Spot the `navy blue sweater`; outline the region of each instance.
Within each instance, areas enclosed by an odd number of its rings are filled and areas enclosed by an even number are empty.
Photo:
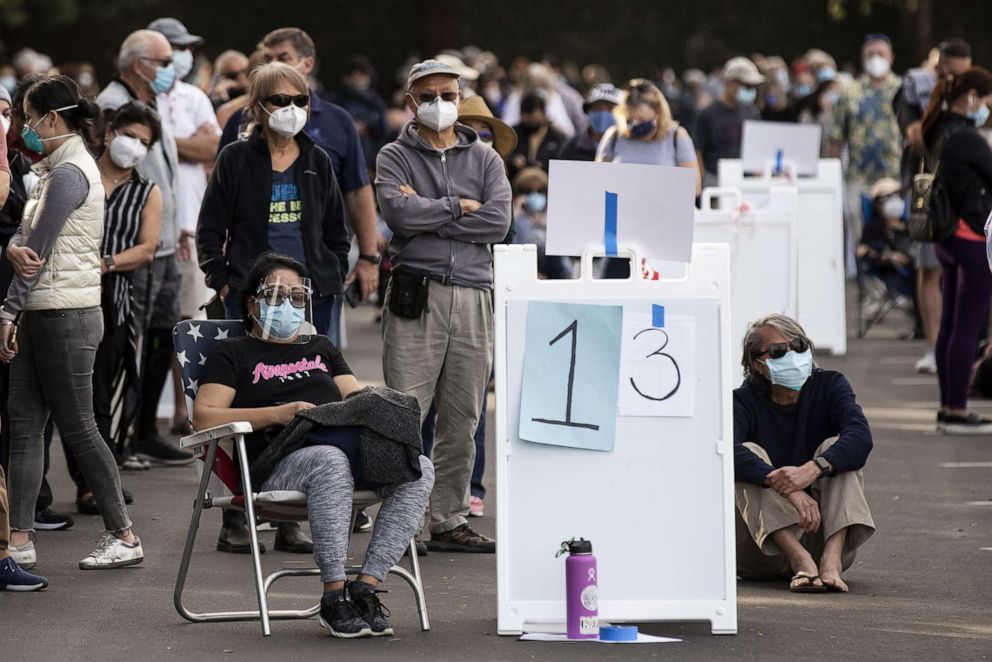
[[[837,441],[822,455],[831,463],[836,473],[858,470],[864,466],[874,443],[868,423],[847,379],[839,372],[816,369],[802,389],[798,403],[791,405],[780,405],[772,401],[768,390],[746,382],[734,392],[734,432],[736,480],[761,485],[770,471],[781,466],[799,466],[813,459],[817,448],[824,440],[837,436]],[[770,466],[744,446],[745,441],[755,443],[767,452],[772,462]]]

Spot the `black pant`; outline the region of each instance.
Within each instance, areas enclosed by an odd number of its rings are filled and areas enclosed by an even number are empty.
[[[10,428],[8,410],[9,382],[10,368],[9,364],[0,363],[0,465],[9,476]],[[50,420],[44,432],[44,465],[42,482],[36,504],[36,511],[40,511],[50,507],[53,503],[53,493],[47,479],[47,474],[50,463],[50,446],[53,438],[54,428],[53,422]]]

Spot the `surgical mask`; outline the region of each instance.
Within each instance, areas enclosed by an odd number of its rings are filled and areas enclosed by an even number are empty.
[[[161,94],[171,89],[176,79],[176,70],[174,64],[171,63],[166,66],[157,66],[155,79],[151,80],[142,74],[140,70],[137,71],[138,75],[148,83],[155,94]]]
[[[74,133],[61,134],[47,138],[41,138],[36,129],[47,116],[47,114],[30,126],[26,125],[22,128],[21,135],[22,140],[26,148],[33,152],[40,154],[44,154],[44,143],[50,141],[75,135]],[[54,109],[55,113],[65,110],[76,108],[78,104],[70,105]]]
[[[194,62],[194,57],[192,51],[188,49],[176,50],[173,53],[173,63],[175,71],[175,77],[181,80],[185,78],[192,70]]]
[[[790,83],[790,78],[787,70],[779,68],[781,69],[776,69],[773,75],[774,80],[786,90],[788,90]]]
[[[829,67],[821,67],[816,73],[816,79],[819,84],[824,82],[836,80],[836,72],[833,68]]]
[[[802,98],[807,96],[812,93],[812,86],[807,83],[798,84],[794,90],[796,98]]]
[[[873,55],[865,60],[864,67],[865,72],[872,78],[880,79],[888,75],[891,70],[891,62],[886,58],[879,55]]]
[[[886,199],[883,203],[882,208],[882,212],[885,217],[892,219],[900,219],[904,217],[906,203],[905,200],[900,197],[893,196]]]
[[[532,212],[541,212],[545,210],[547,202],[547,197],[545,193],[539,192],[530,192],[525,199],[525,207]]]
[[[433,101],[423,104],[418,104],[416,114],[418,121],[422,123],[427,127],[435,131],[444,131],[453,126],[457,119],[458,115],[458,107],[454,102],[446,101],[437,96]]]
[[[86,88],[94,84],[94,78],[93,74],[88,71],[83,71],[85,72],[80,73],[77,81],[80,87]]]
[[[615,125],[615,118],[612,112],[608,110],[595,110],[589,112],[587,115],[590,125],[596,134],[604,134],[607,130]]]
[[[7,89],[12,95],[15,90],[18,82],[16,77],[11,75],[0,77],[0,85]]]
[[[0,115],[0,130],[2,130],[2,135],[6,135],[10,129],[11,123],[11,119],[5,116]]]
[[[739,104],[746,105],[753,104],[757,95],[757,91],[755,88],[741,87],[737,91],[736,96],[736,100]]]
[[[269,304],[263,301],[259,303],[260,317],[259,322],[263,335],[276,340],[289,340],[297,334],[306,320],[304,308],[295,308],[287,296],[279,306]]]
[[[115,138],[110,144],[109,150],[110,158],[114,164],[123,169],[130,169],[135,167],[143,161],[147,154],[148,149],[141,141],[133,137],[115,133]]]
[[[653,119],[649,121],[634,123],[628,123],[628,128],[630,136],[634,138],[644,138],[652,134],[655,130],[657,126],[657,119]]]
[[[810,376],[813,368],[813,362],[812,351],[808,349],[803,352],[789,351],[783,356],[777,359],[770,358],[765,361],[769,374],[769,379],[772,384],[779,385],[799,392]]]
[[[308,118],[306,110],[293,104],[285,107],[279,108],[274,112],[269,112],[261,103],[260,106],[269,115],[268,122],[268,126],[274,131],[284,137],[291,138],[298,134],[305,126]]]
[[[976,127],[980,128],[985,125],[989,118],[990,110],[986,104],[980,102],[978,107],[975,110],[968,113],[968,117],[975,122]]]
[[[840,92],[836,90],[831,90],[826,95],[831,105],[832,106],[836,105],[840,98]]]

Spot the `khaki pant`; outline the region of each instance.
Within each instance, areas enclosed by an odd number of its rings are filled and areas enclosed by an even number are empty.
[[[5,475],[2,467],[0,467],[0,560],[4,559],[10,555],[8,551],[10,536],[9,513]]]
[[[421,409],[421,423],[425,419],[433,399],[437,400],[437,420],[433,454],[435,481],[430,500],[430,533],[441,533],[450,531],[467,522],[470,482],[475,456],[474,435],[484,403],[484,391],[492,369],[493,337],[492,293],[478,289],[430,282],[428,308],[419,319],[406,319],[392,314],[387,305],[384,312],[383,333],[384,337],[383,370],[387,386],[416,397]],[[386,301],[391,295],[387,287]]]
[[[863,475],[861,470],[818,479],[810,487],[811,496],[818,502],[821,516],[821,525],[818,531],[809,534],[799,529],[799,514],[789,501],[774,490],[738,481],[735,488],[737,507],[737,575],[746,579],[762,579],[789,577],[793,574],[788,560],[771,537],[771,533],[789,527],[814,559],[818,561],[822,553],[825,540],[842,529],[848,528],[842,555],[842,565],[845,570],[853,563],[857,549],[875,532],[875,526],[864,494]],[[770,464],[768,453],[756,444],[747,441],[746,447]],[[836,439],[829,439],[816,450],[818,456],[832,445]]]

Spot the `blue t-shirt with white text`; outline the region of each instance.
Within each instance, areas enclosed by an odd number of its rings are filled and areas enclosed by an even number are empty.
[[[302,202],[295,176],[296,170],[296,162],[283,172],[272,171],[272,190],[268,221],[268,242],[270,249],[278,253],[292,257],[306,265],[306,257],[303,244],[302,223]]]

